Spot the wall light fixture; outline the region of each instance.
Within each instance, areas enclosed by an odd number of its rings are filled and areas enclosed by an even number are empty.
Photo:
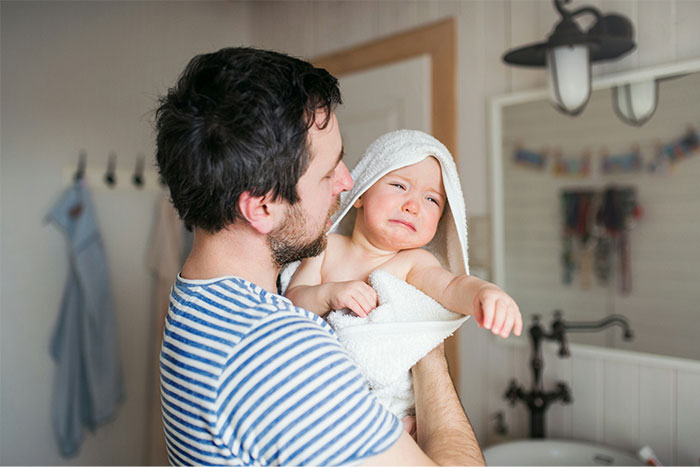
[[[554,106],[563,113],[574,116],[582,112],[591,95],[591,63],[619,58],[635,48],[633,24],[624,16],[617,14],[603,14],[594,7],[584,6],[573,11],[566,10],[563,5],[572,0],[553,0],[554,6],[562,18],[545,41],[527,45],[507,51],[502,58],[507,64],[530,67],[546,67],[551,100]],[[576,16],[590,14],[595,16],[596,21],[585,33],[575,20]]]

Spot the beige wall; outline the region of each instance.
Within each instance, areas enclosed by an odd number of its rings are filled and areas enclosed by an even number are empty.
[[[141,464],[146,452],[143,417],[146,407],[144,356],[151,341],[149,333],[149,277],[143,262],[154,194],[126,190],[118,196],[104,189],[95,190],[109,260],[112,265],[128,394],[117,421],[87,436],[81,455],[67,462],[58,456],[49,421],[53,367],[47,348],[68,266],[63,241],[56,229],[42,225],[40,221],[63,186],[62,170],[75,164],[79,148],[87,148],[90,167],[105,167],[108,151],[116,151],[123,166],[131,168],[136,153],[153,154],[151,114],[157,95],[167,89],[192,54],[247,43],[311,57],[452,15],[458,19],[459,88],[459,159],[469,215],[488,214],[486,104],[489,97],[544,84],[544,72],[507,68],[499,60],[507,48],[543,38],[556,20],[550,1],[440,1],[200,2],[1,2],[2,64],[1,212],[0,311],[1,315],[0,462],[4,464]],[[694,0],[574,1],[574,5],[589,4],[626,13],[637,26],[639,50],[622,61],[597,68],[597,72],[609,72],[700,56],[697,26],[700,22],[700,2]],[[482,441],[488,440],[491,412],[484,401],[506,389],[503,383],[521,366],[508,352],[495,350],[486,334],[470,325],[463,334],[462,397]]]
[[[42,220],[64,186],[62,171],[76,167],[80,148],[88,152],[88,169],[105,170],[108,151],[116,151],[118,168],[133,171],[138,152],[146,154],[151,167],[154,150],[151,112],[156,106],[156,98],[170,86],[192,55],[246,42],[250,25],[247,5],[231,2],[1,2],[2,25],[2,152],[1,309],[0,464],[54,464],[114,465],[143,464],[146,459],[147,378],[149,351],[155,340],[150,292],[151,280],[144,260],[157,190],[136,191],[127,180],[118,180],[120,188],[112,192],[99,183],[92,190],[108,259],[116,305],[127,399],[120,409],[116,420],[92,433],[87,432],[80,456],[66,461],[59,456],[50,423],[51,401],[55,367],[49,356],[48,347],[68,270],[64,239],[56,227],[43,225]]]

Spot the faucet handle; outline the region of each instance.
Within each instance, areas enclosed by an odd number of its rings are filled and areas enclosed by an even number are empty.
[[[504,393],[504,398],[508,400],[511,406],[514,406],[518,399],[519,398],[520,388],[515,379],[511,379],[509,386],[505,394]]]
[[[559,354],[558,352],[559,357],[569,357],[570,355],[566,333],[566,325],[562,317],[562,310],[554,310],[554,319],[552,322],[552,331],[551,338],[558,341],[560,344]]]
[[[560,343],[560,347],[558,355],[563,358],[565,357],[569,357],[570,355],[569,347],[568,346],[568,342],[565,335],[562,335],[562,337]]]
[[[567,383],[561,381],[556,384],[557,392],[560,396],[563,403],[570,403],[573,401],[570,390]]]

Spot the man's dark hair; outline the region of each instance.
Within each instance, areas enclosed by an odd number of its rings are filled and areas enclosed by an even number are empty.
[[[174,206],[188,228],[198,227],[211,232],[216,232],[233,223],[239,215],[237,201],[242,192],[249,191],[254,197],[271,193],[274,199],[281,197],[292,205],[298,201],[297,182],[307,169],[310,159],[307,143],[308,131],[314,124],[322,128],[327,125],[332,111],[341,101],[337,79],[324,69],[316,68],[309,63],[280,53],[249,48],[226,48],[216,52],[196,56],[188,64],[175,86],[162,98],[156,112],[157,160],[160,174],[168,186]],[[325,121],[314,121],[318,110],[325,111]]]

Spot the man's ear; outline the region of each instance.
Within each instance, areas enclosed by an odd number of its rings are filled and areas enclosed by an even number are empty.
[[[253,196],[249,191],[245,191],[239,196],[238,203],[239,212],[249,225],[260,233],[264,235],[272,231],[276,224],[281,207],[279,202],[273,201],[270,193],[260,196]]]
[[[361,195],[360,198],[359,196],[355,202],[354,201],[353,207],[358,208],[358,209],[362,207],[363,206],[363,202],[362,197]]]

